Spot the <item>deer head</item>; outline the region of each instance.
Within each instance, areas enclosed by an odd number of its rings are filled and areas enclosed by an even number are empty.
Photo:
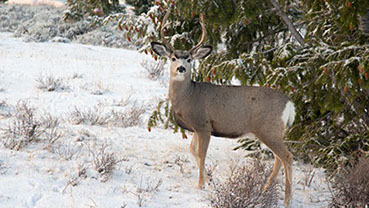
[[[212,46],[206,46],[200,47],[204,41],[206,36],[206,32],[204,24],[204,14],[201,15],[202,37],[199,43],[188,51],[184,50],[177,50],[166,41],[164,35],[164,30],[166,26],[171,22],[165,23],[170,13],[169,9],[162,22],[161,31],[160,29],[161,38],[163,43],[155,42],[151,42],[152,49],[157,55],[169,58],[170,62],[170,70],[171,80],[181,81],[186,80],[190,80],[191,72],[191,65],[193,60],[198,59],[202,59],[206,57],[210,54],[212,50]]]

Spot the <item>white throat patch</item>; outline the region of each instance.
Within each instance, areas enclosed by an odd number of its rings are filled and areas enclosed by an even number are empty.
[[[176,74],[173,78],[173,80],[178,81],[182,81],[186,78],[185,77],[184,73],[176,73]]]

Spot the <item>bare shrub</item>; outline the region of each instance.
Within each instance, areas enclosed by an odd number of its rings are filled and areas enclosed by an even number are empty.
[[[76,107],[74,109],[69,115],[70,119],[69,119],[72,123],[77,125],[81,124],[94,125],[108,125],[126,128],[127,127],[138,126],[141,122],[141,117],[145,110],[141,107],[134,106],[124,111],[111,110],[111,111],[105,114],[99,106],[95,106],[89,109],[83,110]]]
[[[36,120],[35,115],[35,108],[31,107],[27,101],[19,101],[15,107],[15,113],[11,116],[13,117],[10,123],[6,127],[1,129],[2,131],[2,137],[3,143],[6,148],[18,150],[27,145],[37,138],[42,132],[40,129],[40,123]]]
[[[175,163],[178,167],[179,165],[180,171],[181,172],[179,173],[184,174],[184,165],[185,163],[189,163],[190,162],[188,158],[188,157],[177,156],[174,161],[174,165]]]
[[[107,181],[114,170],[116,165],[124,160],[125,159],[119,159],[114,155],[116,154],[107,151],[108,145],[106,144],[102,144],[98,149],[97,151],[90,150],[91,155],[92,153],[94,168],[101,176],[101,180],[102,182],[106,182]]]
[[[139,185],[136,190],[136,193],[133,193],[136,195],[137,199],[137,205],[140,207],[142,207],[146,201],[147,202],[149,200],[150,194],[157,192],[163,181],[164,180],[160,179],[156,182],[154,181],[150,178],[146,178],[145,183],[143,183],[142,177]]]
[[[230,176],[223,182],[219,182],[212,181],[211,186],[212,190],[209,195],[210,205],[211,207],[220,208],[247,207],[249,208],[276,207],[278,201],[276,187],[275,183],[271,184],[264,192],[263,189],[267,182],[267,178],[271,172],[271,168],[266,168],[266,165],[258,160],[252,160],[250,163],[231,167]]]
[[[63,134],[59,127],[60,123],[60,119],[57,117],[55,117],[50,114],[45,114],[47,115],[41,116],[40,121],[39,121],[41,126],[44,128],[43,135],[44,136],[47,141],[48,139],[49,144],[52,144],[60,138],[61,138]]]
[[[144,60],[140,63],[143,68],[144,68],[147,73],[147,77],[152,80],[156,80],[160,78],[160,77],[164,75],[164,69],[165,61],[163,60],[154,61],[148,60]]]
[[[65,187],[62,192],[63,193],[65,193],[66,189],[70,186],[74,187],[75,186],[79,185],[81,182],[83,180],[87,178],[87,172],[86,174],[87,167],[86,163],[79,163],[77,169],[77,174],[70,179],[68,181]]]
[[[19,101],[10,114],[10,121],[6,127],[0,129],[0,135],[2,140],[5,147],[11,149],[19,150],[34,141],[37,141],[41,139],[47,140],[49,144],[52,144],[60,138],[63,134],[59,127],[59,118],[54,117],[49,114],[37,118],[36,109],[30,105],[28,101],[21,100]]]
[[[70,120],[73,124],[80,125],[78,124],[97,125],[104,125],[108,123],[108,119],[107,116],[103,115],[103,114],[98,106],[94,106],[93,108],[85,110],[82,110],[76,107],[74,109],[70,114]]]
[[[41,74],[37,76],[35,80],[36,82],[36,88],[46,91],[50,91],[63,90],[66,88],[63,84],[62,81],[63,81],[62,78],[57,78],[52,75],[45,75]]]
[[[302,170],[304,175],[303,178],[303,190],[305,190],[305,187],[310,187],[313,179],[315,175],[315,171],[313,167],[314,166],[310,166],[307,168]]]
[[[101,80],[97,80],[99,81],[85,83],[85,84],[80,87],[81,89],[86,91],[90,93],[90,94],[97,95],[102,95],[108,93],[106,92],[110,92],[110,90],[109,86],[103,84]]]
[[[369,179],[368,175],[369,171],[369,157],[362,157],[356,162],[351,162],[348,166],[341,165],[342,171],[335,176],[332,180],[331,184],[333,189],[331,191],[332,196],[332,200],[331,207],[345,207],[350,208],[363,207],[369,207]]]
[[[130,108],[125,112],[123,112],[112,110],[109,116],[109,123],[114,126],[123,127],[123,128],[135,126],[139,125],[141,121],[141,118],[142,114],[146,111],[141,107],[134,106]]]
[[[213,174],[217,167],[218,167],[218,163],[214,163],[216,164],[208,165],[205,167],[207,172],[207,176],[208,176],[210,181],[214,180],[213,179],[214,174],[213,176]]]
[[[81,152],[82,147],[80,146],[78,147],[70,145],[60,144],[62,145],[57,145],[53,147],[51,151],[54,153],[55,153],[59,156],[57,157],[64,159],[68,161],[73,159],[74,156]]]

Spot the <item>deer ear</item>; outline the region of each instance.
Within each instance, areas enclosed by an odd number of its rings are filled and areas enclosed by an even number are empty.
[[[192,54],[192,58],[195,59],[202,59],[206,57],[210,54],[212,50],[212,46],[204,46],[198,49]]]
[[[170,49],[163,44],[158,42],[151,42],[151,46],[153,50],[156,54],[160,56],[169,57],[172,52],[171,49]]]

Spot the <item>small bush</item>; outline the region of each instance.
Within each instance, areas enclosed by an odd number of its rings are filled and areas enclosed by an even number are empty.
[[[69,161],[71,160],[80,153],[82,148],[81,146],[71,145],[59,144],[61,145],[56,145],[52,146],[51,152],[57,154],[58,158],[63,159],[67,161]]]
[[[125,128],[139,125],[141,122],[141,116],[145,111],[143,108],[134,106],[130,108],[125,111],[121,111],[111,110],[110,112],[106,113],[103,112],[102,108],[98,107],[99,106],[94,106],[93,108],[82,110],[76,107],[74,109],[70,114],[70,120],[73,124],[80,125],[78,124],[97,125],[108,125]]]
[[[62,137],[63,134],[59,127],[60,123],[60,119],[57,117],[55,117],[50,114],[46,114],[46,115],[40,117],[39,121],[40,125],[43,129],[42,136],[50,143],[48,144],[52,144]]]
[[[114,153],[111,153],[107,151],[107,147],[109,147],[105,144],[103,144],[98,148],[97,152],[90,149],[90,151],[93,157],[93,162],[95,170],[101,175],[101,180],[102,182],[106,182],[118,163],[123,161],[123,159],[118,159],[115,155]]]
[[[8,126],[2,129],[1,128],[2,133],[1,135],[3,143],[6,148],[18,150],[25,146],[26,146],[34,140],[42,133],[40,129],[40,124],[35,117],[35,113],[36,109],[30,106],[27,101],[21,101],[17,103],[15,108],[15,112],[12,116],[12,119]]]
[[[76,107],[74,109],[70,114],[70,120],[73,124],[80,125],[78,124],[97,125],[104,125],[108,123],[108,118],[104,115],[99,107],[95,106],[95,107],[86,110],[82,110]]]
[[[141,207],[149,200],[150,196],[150,194],[157,192],[163,181],[164,180],[160,179],[156,182],[155,182],[150,178],[146,178],[146,182],[147,183],[143,184],[142,177],[139,186],[137,187],[135,195],[136,195],[137,199],[137,204],[140,208]]]
[[[160,78],[160,77],[164,75],[164,69],[165,61],[161,60],[157,61],[158,62],[154,61],[145,60],[140,63],[142,67],[146,70],[147,74],[147,77],[152,80],[156,80]]]
[[[41,74],[37,76],[35,80],[36,82],[36,88],[46,91],[50,91],[63,90],[66,88],[63,84],[62,82],[62,78],[57,78],[52,75],[43,75]]]
[[[342,171],[335,176],[332,180],[332,186],[333,190],[331,191],[332,195],[332,207],[342,207],[353,208],[360,207],[364,208],[369,207],[369,179],[368,175],[369,171],[369,158],[361,157],[358,162],[353,162],[346,166],[341,165]]]
[[[34,141],[38,140],[43,139],[47,140],[49,144],[52,144],[62,136],[62,133],[59,129],[59,118],[54,117],[49,114],[40,117],[36,115],[36,109],[30,105],[28,101],[20,100],[14,108],[13,112],[9,114],[10,120],[9,124],[4,128],[0,128],[0,138],[6,148],[12,149],[19,150]]]
[[[112,110],[109,117],[110,117],[109,122],[111,125],[125,128],[139,125],[141,121],[141,117],[142,115],[145,111],[143,108],[134,106],[126,111],[127,112],[121,112]]]
[[[105,94],[110,91],[109,87],[105,85],[100,81],[94,81],[96,82],[91,82],[85,83],[85,84],[81,86],[81,90],[82,89],[90,93],[90,94],[97,95],[101,95]]]
[[[242,207],[253,208],[276,207],[278,202],[276,184],[271,184],[264,192],[263,189],[266,184],[268,177],[271,172],[270,168],[266,168],[266,165],[258,160],[254,160],[247,164],[243,164],[239,167],[235,166],[231,168],[230,176],[223,182],[218,182],[212,181],[211,186],[212,190],[209,195],[210,202],[210,206],[216,208],[227,208]]]

